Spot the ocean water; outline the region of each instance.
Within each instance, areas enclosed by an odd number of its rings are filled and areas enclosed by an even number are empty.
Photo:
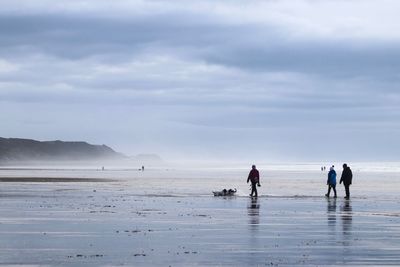
[[[186,196],[203,196],[212,195],[212,191],[217,191],[230,188],[238,190],[237,196],[248,196],[251,187],[246,182],[249,168],[241,167],[180,167],[146,168],[144,172],[140,171],[136,168],[107,167],[103,170],[91,167],[79,167],[23,168],[0,168],[0,177],[41,177],[64,178],[101,178],[115,180],[111,183],[103,184],[103,186],[113,188],[112,190],[119,188],[137,195],[163,195]],[[323,196],[327,190],[326,181],[328,171],[320,171],[321,164],[277,164],[275,165],[262,165],[258,166],[260,173],[262,186],[258,188],[260,196],[279,197],[314,197]],[[397,199],[400,186],[400,163],[359,163],[351,165],[353,173],[353,184],[351,188],[352,197],[363,198]],[[344,195],[344,188],[339,183],[342,168],[336,168],[337,174],[337,188],[339,195]],[[33,183],[23,185],[29,187]]]

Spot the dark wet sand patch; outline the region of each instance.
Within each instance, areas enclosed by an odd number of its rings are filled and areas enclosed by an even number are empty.
[[[69,178],[63,177],[65,178],[53,177],[0,177],[0,182],[23,182],[21,183],[28,182],[49,183],[60,182],[58,183],[79,182],[115,182],[118,180],[110,179],[90,178]]]
[[[400,213],[372,213],[372,215],[379,216],[383,216],[396,217],[400,217]]]

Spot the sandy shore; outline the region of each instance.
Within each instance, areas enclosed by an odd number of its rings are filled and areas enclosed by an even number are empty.
[[[87,178],[65,177],[61,177],[63,178],[57,177],[0,177],[0,182],[22,183],[70,183],[75,182],[73,183],[88,182],[111,182],[116,181],[118,180],[99,178]]]
[[[72,180],[46,178],[45,182],[41,179],[22,179],[1,178],[0,189],[0,263],[4,265],[99,266],[214,266],[338,266],[346,265],[361,266],[387,266],[400,264],[400,215],[398,211],[399,202],[355,197],[349,201],[342,199],[326,199],[322,197],[261,197],[257,199],[246,197],[223,198],[210,196],[169,196],[153,194],[137,194],[131,184],[87,179],[82,184]]]

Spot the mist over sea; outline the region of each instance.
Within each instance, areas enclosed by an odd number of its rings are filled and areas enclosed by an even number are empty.
[[[120,184],[126,190],[139,195],[151,194],[189,196],[204,196],[211,195],[212,191],[233,188],[238,190],[238,196],[247,196],[249,192],[249,186],[246,182],[250,166],[229,164],[212,164],[201,164],[197,166],[193,164],[172,164],[161,166],[150,165],[145,167],[144,172],[140,171],[140,166],[135,167],[129,166],[103,166],[96,167],[92,164],[87,166],[39,166],[29,167],[17,166],[0,168],[0,177],[41,177],[64,178],[90,178],[111,179],[116,181],[112,185]],[[260,172],[262,186],[259,191],[261,196],[280,197],[309,196],[323,196],[326,192],[327,171],[321,171],[321,166],[326,166],[328,170],[331,165],[318,163],[286,163],[280,164],[256,165]],[[398,188],[400,188],[400,163],[392,162],[370,162],[368,163],[349,163],[354,175],[352,189],[352,196],[358,198],[398,198]],[[342,167],[338,162],[335,166],[338,177],[338,190],[339,194],[343,193],[342,187],[339,183]]]

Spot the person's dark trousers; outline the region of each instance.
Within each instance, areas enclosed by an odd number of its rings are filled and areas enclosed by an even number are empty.
[[[336,186],[337,185],[329,185],[328,187],[328,191],[327,196],[329,197],[331,189],[332,188],[334,193],[334,197],[337,197]]]
[[[251,195],[252,197],[254,192],[256,194],[253,196],[257,197],[258,196],[257,187],[257,183],[253,183],[252,181],[252,188]]]
[[[345,185],[346,197],[346,198],[350,198],[350,188],[349,190],[350,186],[351,185],[346,185],[345,183],[344,187]]]

